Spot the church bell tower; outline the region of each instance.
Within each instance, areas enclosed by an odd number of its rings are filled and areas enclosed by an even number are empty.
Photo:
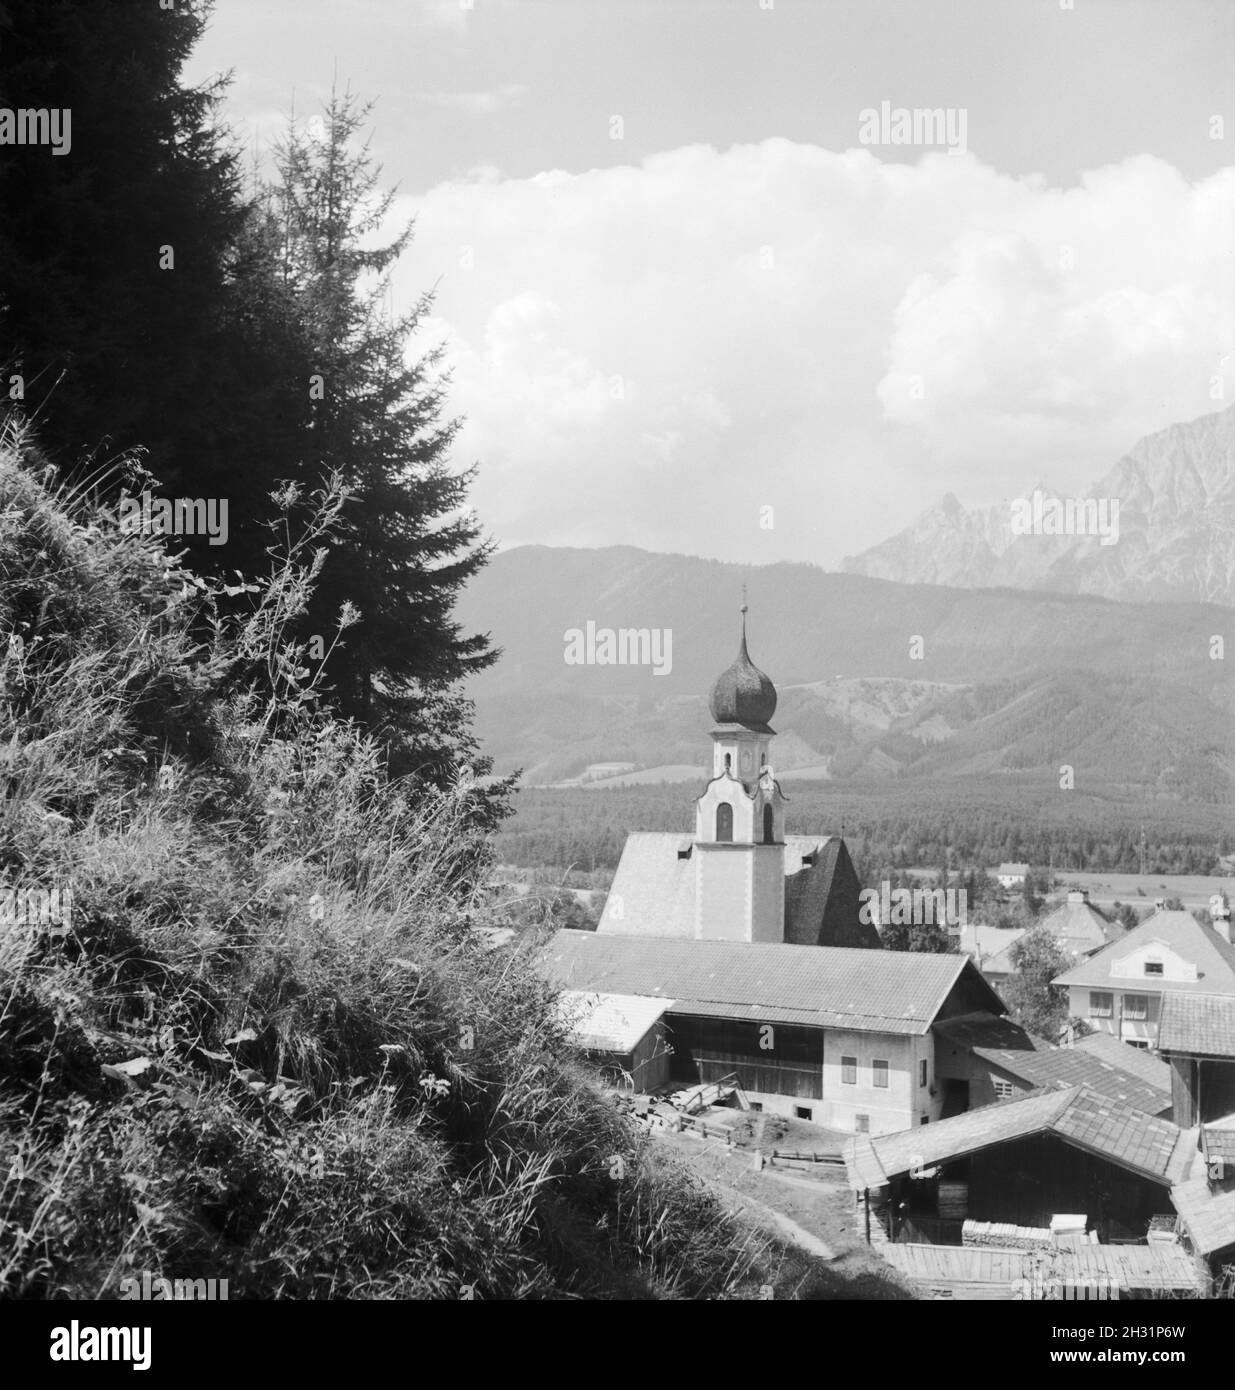
[[[775,732],[769,724],[778,700],[772,681],[752,663],[748,652],[744,601],[739,652],[734,662],[717,678],[710,695],[713,750],[713,776],[697,801],[693,856],[696,867],[696,938],[769,942],[784,940],[784,799],[768,758]]]

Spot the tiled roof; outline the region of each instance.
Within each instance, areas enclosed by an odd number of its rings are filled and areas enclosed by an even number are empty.
[[[1003,862],[993,871],[995,875],[1027,874],[1030,866],[1026,863],[1012,862]]]
[[[1158,1051],[1217,1057],[1235,1058],[1235,997],[1219,995],[1180,994],[1170,987],[1163,996],[1158,1037]]]
[[[564,987],[674,999],[674,1013],[696,1013],[905,1034],[925,1034],[960,978],[967,977],[971,989],[988,997],[992,1012],[1003,1012],[1005,1007],[964,956],[708,940],[665,940],[561,930],[544,946],[541,959],[546,972]]]
[[[634,832],[628,835],[597,930],[603,935],[694,939],[696,932],[696,873],[693,853],[694,835],[686,833]],[[785,941],[804,945],[861,944],[852,937],[840,943],[826,938],[821,929],[843,843],[838,836],[785,836]],[[872,925],[862,932],[871,948],[878,947],[878,933]]]
[[[1195,1137],[1172,1123],[1102,1097],[1083,1085],[1062,1090],[1037,1091],[909,1131],[867,1140],[869,1151],[851,1142],[845,1151],[851,1185],[870,1187],[917,1167],[930,1167],[986,1148],[1041,1133],[1053,1133],[1068,1142],[1128,1168],[1145,1177],[1168,1184],[1185,1180],[1195,1153]]]
[[[1096,1032],[1078,1039],[1072,1044],[1073,1050],[1081,1050],[1095,1054],[1120,1070],[1136,1076],[1156,1089],[1169,1090],[1171,1086],[1169,1065],[1146,1049],[1132,1047],[1107,1032]]]
[[[1179,991],[1185,993],[1215,993],[1235,995],[1235,949],[1212,928],[1201,924],[1188,911],[1158,911],[1136,928],[1057,978],[1053,983],[1064,986],[1133,989],[1139,992]],[[1197,981],[1156,980],[1151,977],[1134,979],[1111,975],[1111,966],[1154,941],[1160,941],[1197,967]]]
[[[559,1010],[570,1026],[572,1038],[576,1045],[586,1050],[625,1053],[632,1052],[673,1001],[636,996],[578,991],[563,991],[559,998]]]
[[[1051,1127],[1056,1134],[1148,1177],[1160,1180],[1177,1181],[1185,1174],[1195,1151],[1195,1139],[1189,1145],[1187,1134],[1171,1121],[1148,1115],[1125,1104],[1111,1100],[1086,1087],[1082,1087]]]
[[[1124,1070],[1094,1052],[1073,1048],[1047,1048],[1031,1052],[980,1047],[975,1049],[976,1054],[1007,1074],[1026,1082],[1033,1088],[1048,1087],[1063,1088],[1085,1084],[1106,1099],[1120,1101],[1150,1116],[1170,1109],[1169,1069],[1163,1064],[1159,1064],[1166,1075],[1162,1085],[1151,1084],[1132,1072]],[[1121,1043],[1127,1052],[1136,1051]]]

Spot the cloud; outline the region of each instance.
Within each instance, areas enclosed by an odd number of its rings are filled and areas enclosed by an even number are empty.
[[[1222,407],[1211,382],[1225,370],[1228,399],[1235,383],[1234,324],[1235,168],[1193,184],[1161,161],[1144,156],[1092,172],[1071,189],[999,174],[971,155],[926,154],[917,164],[884,164],[868,149],[839,152],[777,139],[722,151],[699,145],[653,155],[638,165],[506,180],[490,169],[400,204],[417,218],[417,239],[397,275],[404,300],[442,276],[433,330],[449,335],[454,405],[469,418],[459,442],[460,461],[481,461],[474,500],[485,524],[503,540],[575,544],[621,541],[732,558],[813,560],[827,564],[891,533],[949,488],[968,502],[1018,494],[1045,470],[1064,487],[1087,485],[1142,433]],[[775,528],[761,526],[762,506],[774,507]]]

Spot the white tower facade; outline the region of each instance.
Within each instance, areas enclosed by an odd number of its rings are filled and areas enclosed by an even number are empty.
[[[746,604],[742,604],[742,638],[737,659],[714,683],[709,703],[713,719],[713,776],[696,803],[694,853],[696,880],[696,938],[771,942],[784,941],[784,798],[770,765],[770,747],[775,734],[769,722],[777,703],[775,687],[749,658],[745,626]]]

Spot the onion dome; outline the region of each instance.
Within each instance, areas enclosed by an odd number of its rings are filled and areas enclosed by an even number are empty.
[[[741,642],[737,659],[717,678],[710,695],[710,712],[718,724],[736,724],[761,732],[771,732],[767,725],[776,710],[777,696],[773,682],[753,664],[748,653],[745,626],[747,605],[743,602]]]

